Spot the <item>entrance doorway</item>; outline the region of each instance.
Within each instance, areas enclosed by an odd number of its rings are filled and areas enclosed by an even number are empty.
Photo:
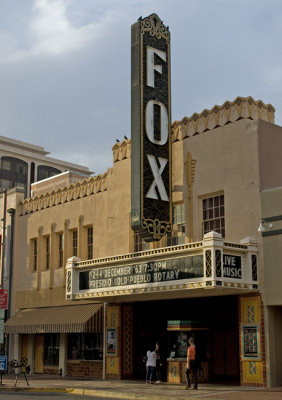
[[[35,338],[35,350],[34,348],[35,354],[35,361],[34,372],[37,373],[43,373],[44,363],[44,335],[36,335]]]
[[[239,370],[238,309],[238,301],[237,296],[223,296],[219,297],[212,297],[146,302],[141,302],[133,304],[134,322],[134,377],[140,379],[145,379],[145,366],[144,357],[150,347],[154,346],[157,341],[160,345],[161,353],[164,360],[162,374],[165,381],[167,377],[167,358],[174,355],[173,346],[176,346],[173,341],[178,337],[175,332],[168,331],[168,321],[191,321],[196,324],[198,331],[193,329],[181,334],[181,338],[185,338],[185,343],[190,335],[194,335],[198,349],[198,353],[208,369],[208,380],[211,381],[239,382],[240,378]],[[186,352],[182,351],[182,357]]]

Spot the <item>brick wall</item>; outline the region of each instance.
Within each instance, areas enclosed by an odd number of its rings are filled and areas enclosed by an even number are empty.
[[[67,369],[66,374],[67,376],[76,377],[83,377],[96,378],[100,379],[102,378],[103,366],[103,362],[101,361],[94,361],[74,360],[68,360],[67,363]]]
[[[49,366],[44,366],[43,369],[43,373],[49,375],[59,375],[59,367]]]

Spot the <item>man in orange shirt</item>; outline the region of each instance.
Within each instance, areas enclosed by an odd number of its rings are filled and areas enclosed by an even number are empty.
[[[185,375],[186,373],[186,381],[187,385],[185,389],[191,388],[190,372],[193,376],[194,389],[198,389],[198,378],[197,374],[196,353],[196,349],[193,338],[189,338],[189,346],[187,350],[187,361]]]

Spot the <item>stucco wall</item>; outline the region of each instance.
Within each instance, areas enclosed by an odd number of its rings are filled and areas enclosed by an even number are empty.
[[[130,158],[115,163],[113,168],[108,171],[106,189],[98,192],[87,195],[30,213],[17,217],[16,244],[20,250],[15,254],[15,267],[17,271],[15,278],[15,287],[17,294],[16,308],[65,304],[64,284],[65,280],[65,273],[64,268],[59,268],[56,239],[57,233],[64,233],[64,264],[72,254],[72,230],[78,229],[79,235],[79,243],[78,256],[83,259],[87,259],[87,237],[86,230],[88,226],[93,226],[94,243],[93,248],[93,258],[110,256],[114,254],[127,253],[131,250],[133,233],[130,228]],[[51,236],[51,254],[50,269],[46,271],[44,256],[44,236]],[[38,238],[38,270],[34,272],[31,263],[32,257],[31,240]]]
[[[187,158],[187,152],[191,153],[192,158],[195,162],[195,175],[193,189],[195,240],[202,240],[202,199],[210,195],[224,194],[225,208],[225,229],[227,241],[238,241],[248,236],[258,239],[257,229],[259,225],[260,217],[259,184],[257,150],[257,122],[244,119],[183,140],[183,157],[185,162]],[[181,142],[177,142],[179,148]]]

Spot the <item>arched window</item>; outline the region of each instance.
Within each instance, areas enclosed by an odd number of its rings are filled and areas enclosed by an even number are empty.
[[[33,162],[31,162],[30,169],[30,182],[31,184],[34,183],[35,179],[35,163]]]
[[[24,161],[16,158],[4,156],[1,159],[0,183],[1,188],[9,189],[15,187],[20,187],[24,188],[26,196],[27,190],[28,164]]]
[[[40,165],[37,168],[37,181],[39,181],[53,176],[61,173],[61,171],[53,167]]]

